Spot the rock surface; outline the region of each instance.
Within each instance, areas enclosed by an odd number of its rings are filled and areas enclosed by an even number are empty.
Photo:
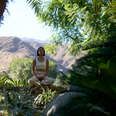
[[[77,97],[80,96],[84,96],[86,95],[79,92],[63,92],[65,93],[58,94],[51,102],[45,110],[43,116],[61,116],[61,112],[62,108],[66,106],[72,99]]]

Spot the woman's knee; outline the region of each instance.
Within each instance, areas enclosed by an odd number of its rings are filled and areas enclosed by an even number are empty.
[[[34,82],[34,80],[33,79],[29,79],[28,82],[28,84],[32,85]]]

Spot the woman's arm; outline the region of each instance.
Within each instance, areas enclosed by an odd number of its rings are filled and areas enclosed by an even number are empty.
[[[34,58],[32,65],[32,74],[36,77],[38,76],[35,74],[35,70],[36,60]]]
[[[45,76],[48,76],[49,68],[49,60],[47,58],[46,63],[46,72]]]

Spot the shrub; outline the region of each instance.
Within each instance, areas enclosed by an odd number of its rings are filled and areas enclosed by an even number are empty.
[[[10,68],[11,74],[13,77],[14,78],[19,80],[22,81],[23,84],[26,85],[28,84],[27,81],[31,76],[32,78],[32,70],[31,72],[32,66],[32,59],[30,58],[21,59],[17,58],[18,59],[13,59],[13,60],[10,65]]]

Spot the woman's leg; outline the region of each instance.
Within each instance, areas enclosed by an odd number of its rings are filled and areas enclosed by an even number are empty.
[[[53,78],[49,77],[45,77],[45,79],[41,81],[41,84],[44,85],[51,85],[55,80]]]

